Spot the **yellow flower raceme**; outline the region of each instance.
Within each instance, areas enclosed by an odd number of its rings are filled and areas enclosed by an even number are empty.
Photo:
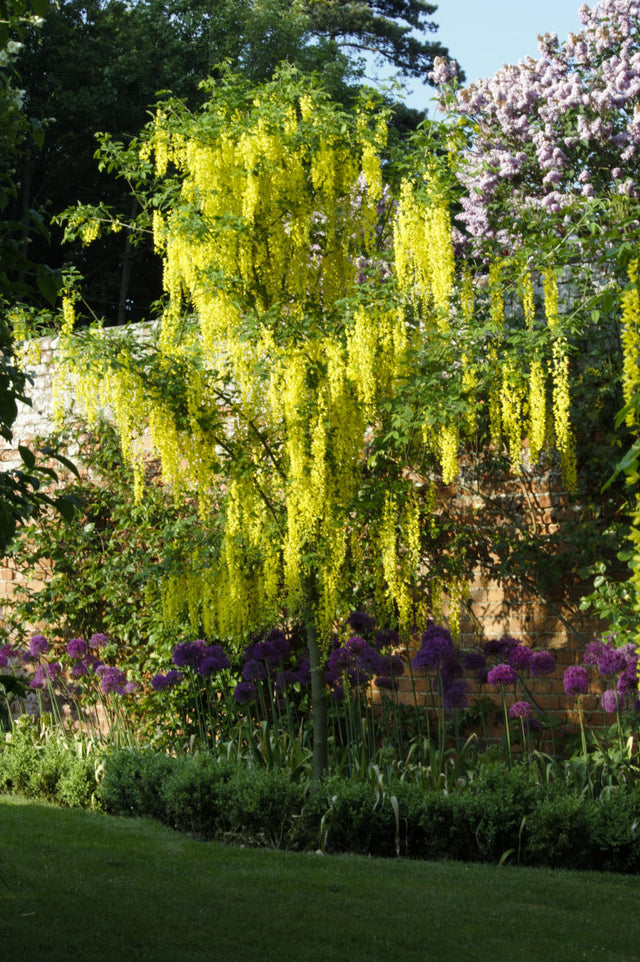
[[[575,490],[577,481],[576,476],[575,445],[571,425],[570,410],[569,363],[566,340],[561,329],[557,281],[554,272],[549,269],[543,273],[543,286],[545,298],[545,312],[548,326],[556,334],[552,350],[551,372],[553,387],[553,418],[556,446],[560,454],[564,482],[569,490]]]
[[[629,263],[628,272],[629,285],[622,293],[621,299],[622,305],[622,330],[621,337],[623,349],[623,362],[622,383],[625,405],[629,403],[640,387],[640,294],[638,290],[638,259]],[[637,414],[631,408],[624,417],[628,426],[633,427],[636,423]]]

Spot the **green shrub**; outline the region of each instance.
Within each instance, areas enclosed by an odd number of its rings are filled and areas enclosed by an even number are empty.
[[[578,793],[562,781],[539,784],[533,767],[492,765],[478,771],[474,780],[445,791],[426,790],[417,782],[401,782],[384,786],[380,777],[367,781],[334,776],[316,785],[291,778],[288,770],[259,768],[217,758],[208,752],[174,758],[151,750],[120,750],[105,757],[85,752],[81,743],[52,738],[39,744],[33,726],[25,726],[0,746],[0,792],[17,792],[71,806],[102,806],[110,814],[150,816],[202,838],[225,839],[292,849],[317,849],[383,856],[405,855],[411,858],[498,862],[505,858],[528,865],[627,872],[640,872],[640,785],[619,785],[597,799]],[[97,772],[102,768],[104,776],[98,786]]]
[[[288,771],[246,768],[237,768],[229,784],[230,792],[228,816],[232,831],[236,832],[239,836],[255,843],[265,843],[278,848],[295,846],[295,840],[298,835],[296,822],[300,819],[306,795],[306,786],[292,779]]]
[[[0,754],[0,791],[7,793],[19,793],[27,795],[32,795],[32,781],[33,773],[38,769],[38,750],[29,734],[17,729],[3,745]]]
[[[409,791],[399,793],[401,824],[405,826],[402,853],[411,857],[431,860],[450,859],[471,861],[478,859],[478,849],[474,832],[473,809],[471,796],[462,794],[445,794],[441,792],[425,791],[418,786],[410,786]]]
[[[23,794],[30,797],[43,798],[69,807],[95,807],[97,803],[97,776],[98,758],[74,750],[79,743],[68,742],[63,736],[38,743],[33,726],[23,726],[16,729],[0,749],[0,792]]]
[[[149,816],[166,821],[166,807],[163,792],[163,787],[177,764],[176,760],[162,753],[146,750],[131,750],[123,749],[109,755],[105,760],[104,773],[100,788],[100,798],[105,810],[113,814]]]
[[[640,786],[637,785],[626,791],[617,788],[594,805],[595,811],[589,827],[589,834],[592,850],[593,868],[601,871],[640,872]]]
[[[537,808],[543,796],[544,790],[537,780],[535,769],[526,765],[520,765],[509,768],[504,765],[493,765],[481,771],[470,787],[470,822],[477,845],[477,857],[484,861],[499,861],[508,850],[513,850],[517,857],[521,847],[523,831],[530,813]]]
[[[69,754],[69,760],[61,771],[57,789],[57,799],[60,803],[69,807],[88,808],[94,808],[99,807],[99,801],[96,760],[90,757],[77,757]]]
[[[530,864],[571,869],[584,869],[592,867],[591,838],[594,805],[586,797],[555,791],[549,796],[542,799],[534,811],[528,814],[523,834],[524,838],[523,860]]]
[[[394,856],[396,849],[396,817],[391,798],[392,793],[378,793],[372,784],[340,778],[332,778],[325,784],[325,807],[322,824],[322,843],[325,849],[332,851],[345,851],[386,856]]]
[[[232,764],[220,762],[211,755],[203,753],[177,759],[162,787],[162,796],[165,820],[175,828],[207,838],[220,837],[232,830],[230,815],[234,789],[229,785],[235,768]]]

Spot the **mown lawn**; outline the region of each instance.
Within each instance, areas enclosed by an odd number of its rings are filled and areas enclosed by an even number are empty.
[[[184,962],[195,960],[222,962],[408,962],[430,960],[453,962],[572,962],[583,959],[616,962],[640,960],[640,880],[636,877],[456,863],[434,863],[258,850],[197,841],[149,820],[116,818],[84,811],[63,809],[6,795],[0,799],[0,958],[4,962]]]

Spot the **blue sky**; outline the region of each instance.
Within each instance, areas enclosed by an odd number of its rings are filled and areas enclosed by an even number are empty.
[[[467,75],[467,82],[490,76],[505,63],[514,63],[529,55],[537,57],[537,36],[542,33],[556,31],[561,41],[565,39],[570,31],[576,32],[580,29],[579,10],[582,5],[581,0],[440,0],[437,11],[433,18],[440,28],[435,36],[461,64]],[[411,106],[426,108],[433,93],[421,88],[416,81],[407,85],[413,91],[406,99]],[[588,6],[594,7],[596,2],[589,2]]]

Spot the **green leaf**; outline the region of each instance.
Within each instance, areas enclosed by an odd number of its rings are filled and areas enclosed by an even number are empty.
[[[33,470],[36,465],[36,457],[34,453],[28,448],[23,445],[18,446],[19,453],[23,462],[29,470]]]
[[[28,692],[28,687],[23,681],[12,675],[2,674],[0,677],[0,686],[2,686],[7,694],[14,695],[18,697],[24,697]]]

